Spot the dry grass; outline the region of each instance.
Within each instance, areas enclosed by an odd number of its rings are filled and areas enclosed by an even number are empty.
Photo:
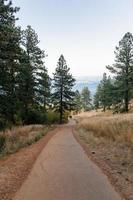
[[[1,132],[0,133],[0,157],[2,157],[7,154],[13,153],[20,149],[21,148],[30,145],[35,142],[36,142],[44,136],[47,132],[49,130],[49,126],[39,125],[28,125],[30,126],[15,127],[9,130],[8,130]]]
[[[83,117],[78,116],[77,120],[78,124],[77,125],[77,129],[76,133],[80,140],[82,140],[86,145],[89,150],[92,154],[94,159],[101,167],[111,178],[112,176],[113,183],[119,191],[121,191],[127,200],[133,200],[133,143],[133,114],[129,114],[111,115],[108,113],[98,113],[95,116],[90,113],[90,117]],[[106,166],[107,163],[107,168]]]
[[[82,119],[79,123],[78,127],[80,128],[80,127],[88,131],[92,131],[97,137],[105,137],[112,140],[121,142],[125,143],[130,146],[133,147],[133,114],[120,114],[122,115],[108,116],[101,116],[103,115],[91,117],[84,119]]]

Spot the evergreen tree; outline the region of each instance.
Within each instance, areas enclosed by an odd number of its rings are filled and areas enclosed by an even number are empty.
[[[57,67],[54,74],[53,85],[54,90],[53,97],[53,103],[55,107],[55,108],[60,114],[60,123],[64,122],[63,121],[63,115],[66,110],[71,110],[74,105],[74,101],[73,103],[75,93],[74,93],[72,89],[74,85],[75,81],[75,80],[70,73],[70,69],[67,65],[63,55],[61,55],[58,62]]]
[[[103,108],[103,110],[104,112],[107,106],[107,102],[108,104],[107,99],[107,94],[106,90],[107,86],[106,88],[107,81],[107,77],[105,72],[103,75],[103,78],[101,82],[100,83],[100,102]]]
[[[38,103],[42,106],[44,111],[46,111],[46,109],[50,104],[50,99],[51,95],[50,97],[51,91],[50,93],[51,85],[51,80],[48,74],[48,72],[46,68],[44,67],[46,66],[42,66],[40,70],[37,74],[38,75],[37,82],[38,88],[37,93],[37,97]]]
[[[81,93],[82,104],[83,108],[86,112],[88,110],[92,107],[91,100],[91,96],[90,91],[88,87],[84,87]]]
[[[94,93],[94,97],[93,101],[94,107],[96,110],[100,108],[100,83],[97,88],[95,95]]]
[[[18,75],[18,82],[19,80],[18,89],[18,96],[21,103],[21,110],[22,116],[24,123],[29,123],[29,116],[32,110],[33,109],[37,106],[38,102],[38,92],[39,88],[38,81],[39,77],[38,73],[41,69],[42,71],[43,63],[44,65],[43,59],[45,56],[44,51],[41,50],[38,46],[39,42],[38,37],[34,30],[30,27],[32,26],[27,26],[27,28],[26,30],[22,32],[22,39],[21,44],[22,42],[22,47],[21,68]]]
[[[20,62],[21,66],[17,77],[18,81],[18,84],[17,95],[19,99],[20,105],[21,103],[20,111],[23,122],[26,123],[27,120],[25,119],[28,117],[28,113],[32,106],[34,102],[35,90],[35,77],[34,79],[32,68],[30,64],[29,63],[29,58],[25,51],[22,51],[22,54]]]
[[[21,52],[20,45],[21,34],[20,33],[20,29],[15,26],[16,19],[15,16],[16,12],[18,12],[19,8],[15,7],[12,6],[12,1],[4,0],[0,0],[0,113],[2,117],[6,118],[6,120],[10,121],[15,124],[15,116],[17,112],[17,108],[18,102],[17,104],[16,89],[16,85],[17,85],[16,81],[16,77],[19,70],[19,61]]]
[[[74,104],[75,102],[75,110],[77,113],[81,111],[82,107],[82,103],[81,96],[80,92],[77,90],[75,92]]]
[[[131,93],[133,82],[133,44],[133,36],[130,32],[126,33],[120,42],[118,47],[116,47],[115,56],[116,56],[115,63],[113,66],[107,66],[107,69],[109,69],[111,73],[115,74],[115,77],[118,84],[118,93],[120,93],[124,101],[125,107],[125,111],[128,112],[129,108],[129,101],[131,97]]]
[[[104,108],[103,109],[104,112],[106,109],[106,108],[110,109],[110,108],[114,102],[115,101],[114,94],[115,90],[114,89],[114,85],[112,79],[111,80],[110,75],[108,78],[105,72],[103,75],[103,76],[102,80],[101,80],[99,85],[98,85],[96,93],[94,97],[94,104],[96,109],[100,107]]]
[[[109,75],[106,82],[106,105],[109,110],[110,108],[113,104],[114,104],[116,96],[115,93],[115,80],[111,79],[111,78]]]

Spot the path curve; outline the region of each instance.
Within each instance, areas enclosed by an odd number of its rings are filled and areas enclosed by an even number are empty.
[[[21,188],[15,196],[14,200],[121,200],[120,196],[116,192],[112,186],[109,182],[107,177],[103,173],[87,156],[80,145],[75,139],[72,134],[73,122],[68,125],[63,125],[57,134],[53,136],[38,158],[32,170],[27,179],[24,183]]]

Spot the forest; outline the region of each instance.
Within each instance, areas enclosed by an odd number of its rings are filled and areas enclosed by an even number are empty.
[[[17,7],[13,7],[11,1],[0,1],[0,129],[14,125],[30,124],[51,123],[59,122],[62,123],[64,111],[69,110],[73,105],[72,101],[74,96],[74,92],[72,90],[75,80],[72,76],[63,55],[61,55],[58,61],[56,69],[52,79],[48,74],[48,70],[45,66],[45,59],[46,55],[44,50],[40,49],[39,44],[39,39],[37,33],[33,30],[31,26],[27,26],[26,30],[24,30],[20,27],[16,26],[16,20],[17,22],[16,14],[20,9]]]

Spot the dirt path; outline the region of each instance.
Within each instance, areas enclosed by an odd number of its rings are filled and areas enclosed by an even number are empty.
[[[91,161],[88,158],[81,147],[77,142],[73,136],[72,131],[72,127],[73,127],[72,123],[62,127],[58,133],[54,136],[52,138],[44,149],[41,154],[38,158],[32,170],[27,179],[22,186],[20,190],[15,196],[14,200],[119,200],[121,199],[112,187],[107,178],[97,166]]]

